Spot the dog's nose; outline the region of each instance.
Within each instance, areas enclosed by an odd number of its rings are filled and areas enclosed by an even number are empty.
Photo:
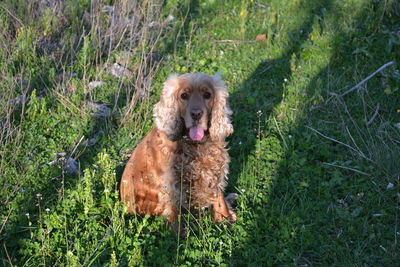
[[[200,109],[192,109],[190,113],[191,116],[193,120],[199,120],[202,116],[203,115],[203,111]]]

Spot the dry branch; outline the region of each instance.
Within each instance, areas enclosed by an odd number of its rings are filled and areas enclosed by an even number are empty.
[[[379,113],[380,105],[379,103],[378,103],[374,113],[372,117],[370,119],[366,124],[366,126],[369,126],[374,120],[378,114]]]
[[[359,83],[355,86],[340,95],[342,97],[348,94],[357,89],[370,79],[387,67],[393,65],[394,63],[395,62],[391,61],[382,66],[374,72]]]
[[[307,126],[305,127],[313,131],[319,135],[327,139],[342,145],[346,147],[355,152],[365,159],[369,161],[373,161],[371,159],[367,157],[360,151],[347,144],[330,137],[323,134],[317,130],[309,126]]]
[[[324,162],[322,164],[334,167],[336,167],[344,169],[353,171],[367,176],[370,176],[370,174],[364,172],[350,167],[343,166],[330,163]]]

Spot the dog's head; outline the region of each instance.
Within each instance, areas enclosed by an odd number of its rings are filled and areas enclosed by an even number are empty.
[[[233,132],[233,128],[229,118],[232,113],[227,103],[228,93],[223,81],[219,75],[211,76],[200,73],[192,73],[179,76],[172,74],[164,84],[160,100],[156,105],[154,109],[155,122],[158,129],[166,133],[171,140],[179,140],[183,135],[187,134],[192,141],[201,142],[208,134],[213,141],[222,141]]]

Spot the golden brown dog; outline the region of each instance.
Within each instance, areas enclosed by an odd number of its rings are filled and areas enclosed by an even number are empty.
[[[161,95],[161,99],[154,107],[155,126],[136,148],[127,164],[123,174],[120,187],[121,199],[127,206],[130,213],[136,213],[162,216],[171,222],[176,223],[181,209],[187,210],[211,206],[215,223],[225,220],[236,222],[236,215],[227,204],[223,195],[227,180],[229,157],[226,148],[225,138],[233,132],[233,128],[230,122],[231,111],[227,102],[228,93],[224,83],[219,76],[210,76],[200,73],[179,75],[171,75],[165,83]]]

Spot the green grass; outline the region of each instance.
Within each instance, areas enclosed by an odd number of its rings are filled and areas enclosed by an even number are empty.
[[[101,11],[104,5],[112,5],[114,1],[101,1],[101,6],[91,6],[88,0],[68,0],[61,16],[56,9],[35,13],[36,7],[23,1],[5,1],[0,4],[0,75],[0,154],[0,243],[1,263],[6,266],[145,265],[231,265],[235,266],[302,265],[378,265],[391,266],[400,261],[398,239],[400,235],[398,219],[400,192],[400,73],[398,65],[400,58],[400,5],[395,1],[344,0],[298,1],[165,1],[160,17],[152,5],[143,6],[144,16],[122,0],[122,17],[134,14],[140,23],[140,34],[131,35],[109,25],[107,12]],[[159,217],[129,216],[119,201],[118,184],[129,153],[152,126],[152,106],[158,99],[162,83],[171,72],[202,72],[213,74],[220,71],[229,88],[235,132],[229,139],[231,159],[228,192],[239,192],[238,223],[214,225],[208,213],[198,218],[187,216],[190,228],[187,240],[179,239]],[[133,53],[126,61],[134,77],[119,79],[108,74],[105,65],[113,65],[127,50]],[[107,103],[112,112],[110,117],[93,117],[89,102]],[[356,91],[340,96],[390,60],[395,63],[373,77]],[[62,168],[69,156],[78,160],[79,170],[71,175]],[[267,34],[265,42],[221,43],[217,40],[254,40],[258,34]],[[149,26],[149,22],[164,22],[168,15],[174,15],[174,20],[162,26]],[[105,84],[90,91],[87,85],[92,80],[103,80]],[[134,88],[152,88],[150,93],[138,98]],[[107,29],[113,29],[120,42],[110,39]],[[85,17],[85,11],[93,14],[91,24]],[[20,104],[9,100],[21,96]]]

